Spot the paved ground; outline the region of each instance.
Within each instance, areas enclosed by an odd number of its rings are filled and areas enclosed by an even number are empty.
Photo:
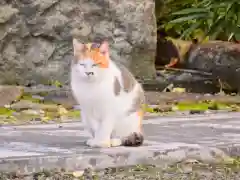
[[[66,168],[70,170],[82,169],[88,167],[93,167],[100,168],[119,165],[130,165],[138,163],[144,163],[163,164],[163,162],[178,161],[185,159],[194,159],[208,161],[216,161],[224,159],[231,155],[240,155],[240,113],[223,113],[221,114],[199,115],[167,117],[158,117],[144,121],[144,128],[146,139],[144,146],[136,148],[119,147],[106,149],[92,149],[85,147],[83,143],[87,136],[80,122],[46,125],[37,125],[0,127],[0,171],[18,171],[24,173],[34,172],[44,168]]]

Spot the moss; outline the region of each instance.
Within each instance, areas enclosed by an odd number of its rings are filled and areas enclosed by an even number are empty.
[[[19,101],[20,99],[24,100],[28,100],[31,101],[35,103],[42,103],[43,101],[41,99],[35,98],[31,95],[33,94],[25,93],[20,97]]]
[[[71,120],[80,118],[80,111],[78,110],[66,110],[63,106],[52,103],[46,103],[41,101],[41,100],[33,98],[32,96],[28,94],[23,94],[25,95],[20,98],[22,99],[34,102],[34,103],[47,104],[49,105],[49,109],[48,107],[44,107],[41,112],[36,111],[37,114],[33,113],[25,113],[25,111],[20,111],[18,112],[12,109],[9,109],[12,107],[6,108],[0,108],[0,124],[23,124],[36,122],[40,123],[57,122],[59,123],[63,121],[71,119]],[[35,112],[35,109],[31,111]]]
[[[143,109],[145,112],[152,113],[156,113],[159,111],[156,111],[156,109],[152,107],[148,106],[150,105],[145,104],[143,107]]]
[[[66,115],[67,116],[73,118],[80,118],[80,111],[78,110],[71,110],[67,112]]]
[[[45,115],[43,116],[48,117],[51,119],[58,118],[60,117],[60,114],[56,112],[46,111],[45,110]]]
[[[183,103],[184,102],[176,104],[176,109],[180,111],[191,110],[208,110],[209,104],[205,103],[187,103],[185,102]]]
[[[47,85],[54,86],[58,88],[59,88],[63,87],[62,83],[60,81],[56,80],[49,80],[47,84]]]
[[[118,180],[129,179],[134,179],[138,180],[142,179],[151,180],[155,179],[170,180],[177,180],[184,179],[188,180],[209,179],[215,180],[220,179],[239,179],[240,175],[240,167],[233,163],[227,164],[223,163],[213,164],[207,164],[203,162],[198,161],[194,161],[194,163],[187,163],[183,161],[178,163],[163,167],[158,167],[154,165],[148,164],[140,164],[133,166],[126,166],[111,168],[107,168],[95,171],[89,168],[86,169],[79,173],[71,172],[67,171],[63,169],[59,170],[47,170],[45,169],[39,172],[37,172],[29,176],[29,179],[48,179],[71,180],[73,179],[78,180],[91,179],[95,180],[100,179],[114,179]],[[0,180],[3,176],[6,180],[7,179],[21,178],[15,173],[0,173]],[[77,176],[74,175],[77,174]]]
[[[0,124],[4,125],[11,124],[16,124],[17,122],[17,120],[15,116],[0,116]]]
[[[231,109],[231,105],[230,107],[229,104],[220,103],[212,101],[208,101],[210,102],[183,102],[177,103],[174,107],[173,105],[173,109],[180,111],[193,110],[205,111],[206,110],[224,110]]]
[[[23,113],[19,112],[21,113],[19,113],[15,115],[14,116],[18,122],[25,123],[23,122],[38,121],[40,120],[40,115],[29,114]]]
[[[2,109],[0,106],[0,115],[11,116],[15,111],[12,110],[7,108],[2,107]]]
[[[38,98],[34,98],[32,94],[28,93],[24,93],[19,100],[28,100],[32,102],[41,104],[54,105],[58,105],[53,101],[49,101],[51,100],[46,101],[44,100],[44,96],[48,95],[48,92],[40,92],[36,94],[41,97],[42,97],[42,99]]]
[[[46,91],[44,91],[42,92],[35,93],[38,95],[44,97],[48,95],[50,93]]]
[[[184,102],[178,102],[176,103],[174,102],[166,104],[159,104],[158,106],[154,107],[152,107],[148,105],[144,105],[143,108],[145,112],[152,113],[162,113],[167,112],[186,111],[199,111],[203,112],[207,110],[223,110],[240,111],[240,105],[238,104],[223,103],[215,101],[200,101],[196,102],[192,101],[186,101]]]

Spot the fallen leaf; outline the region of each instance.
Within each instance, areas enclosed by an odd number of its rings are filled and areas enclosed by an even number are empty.
[[[84,171],[74,171],[72,174],[73,176],[77,178],[80,177],[84,174]]]
[[[179,110],[178,106],[172,106],[172,111],[178,111]]]
[[[174,88],[173,87],[172,92],[182,93],[186,92],[186,89],[184,88]]]
[[[51,118],[47,116],[44,116],[44,118],[43,116],[41,120],[44,122],[46,122],[50,120]]]
[[[58,108],[58,112],[60,115],[64,115],[68,113],[68,112],[63,106],[59,106]]]
[[[166,68],[173,67],[176,65],[178,65],[176,64],[180,61],[179,60],[178,58],[173,58],[171,59],[169,64],[165,65]]]

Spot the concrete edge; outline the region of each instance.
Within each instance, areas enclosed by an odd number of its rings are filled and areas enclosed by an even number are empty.
[[[48,170],[63,169],[70,171],[84,170],[86,168],[101,169],[111,167],[127,166],[139,164],[151,164],[160,166],[164,166],[169,165],[186,160],[190,159],[208,163],[213,163],[226,162],[232,161],[230,156],[226,153],[221,150],[217,148],[205,147],[195,148],[183,147],[178,149],[163,151],[165,152],[142,150],[137,152],[135,151],[123,153],[110,154],[88,155],[79,154],[67,155],[41,156],[35,156],[12,158],[0,159],[0,172],[10,173],[12,172],[16,172],[20,174],[30,174],[41,171],[44,169]]]

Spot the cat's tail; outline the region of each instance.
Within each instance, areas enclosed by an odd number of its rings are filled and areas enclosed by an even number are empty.
[[[143,144],[144,138],[142,133],[137,133],[135,132],[131,134],[122,140],[122,146],[136,146],[134,147],[138,146],[141,146]]]

